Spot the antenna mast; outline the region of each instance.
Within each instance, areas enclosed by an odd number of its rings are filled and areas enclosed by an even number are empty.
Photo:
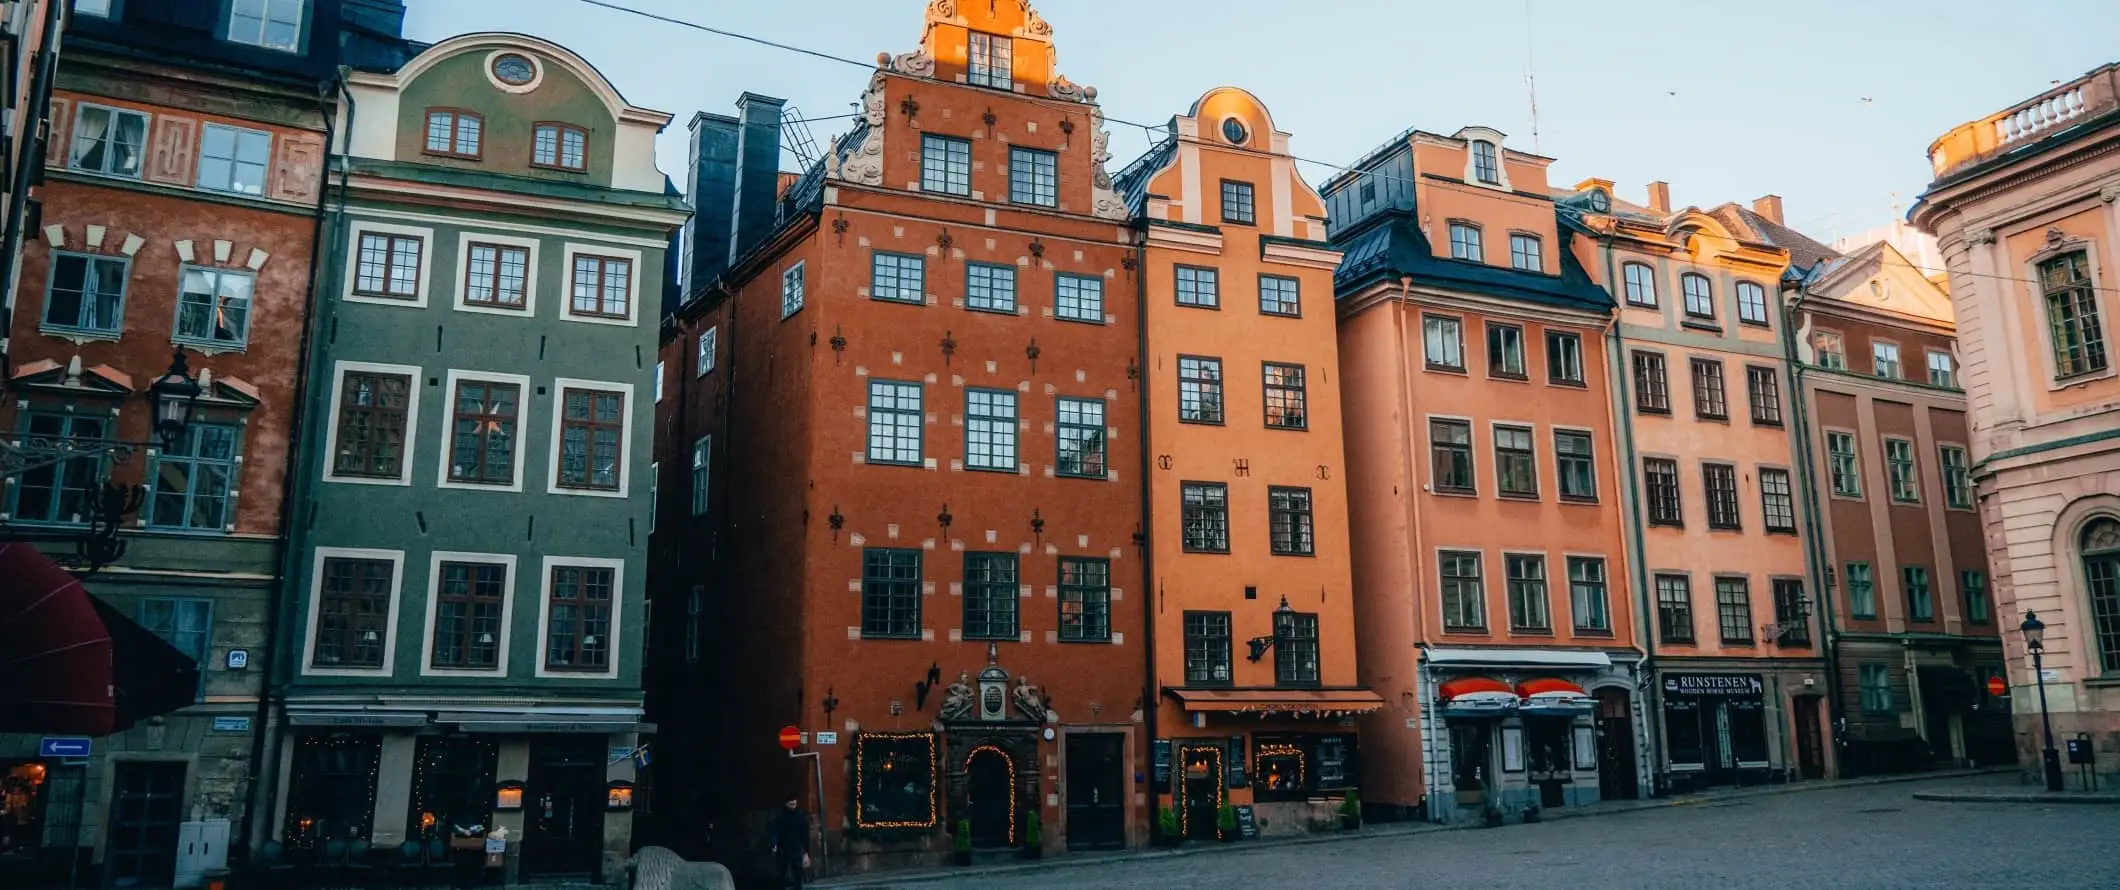
[[[1535,58],[1532,42],[1532,25],[1531,0],[1525,0],[1526,32],[1526,63],[1525,80],[1528,96],[1534,153],[1541,154],[1535,79]]]

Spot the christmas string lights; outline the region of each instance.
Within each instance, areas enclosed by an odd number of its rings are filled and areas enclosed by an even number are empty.
[[[1008,753],[997,746],[989,744],[974,748],[965,756],[965,773],[970,773],[972,759],[982,752],[991,752],[1001,757],[1006,767],[1009,792],[1008,821],[1009,825],[1007,837],[1009,845],[1013,846],[1016,842],[1016,808],[1015,769],[1013,759]],[[969,788],[967,794],[967,802],[969,805]]]
[[[855,736],[854,778],[855,820],[856,827],[864,830],[881,829],[932,829],[938,824],[937,785],[935,774],[936,754],[936,734],[925,732],[886,733],[876,732],[864,732]],[[924,760],[927,770],[927,812],[925,820],[893,820],[871,821],[866,820],[862,798],[868,789],[866,774],[868,763],[866,747],[870,741],[889,742],[912,740],[924,741],[927,749]],[[887,758],[895,758],[895,752],[887,749],[883,755]],[[890,761],[886,761],[883,769],[888,770]]]
[[[1226,794],[1226,768],[1222,749],[1218,747],[1200,746],[1182,746],[1179,752],[1180,761],[1188,760],[1194,752],[1209,755],[1215,775],[1216,808],[1218,810]],[[1189,825],[1193,807],[1186,805],[1180,807],[1180,837],[1190,837]],[[1188,795],[1183,793],[1183,782],[1181,781],[1177,798],[1182,803],[1186,802]],[[1189,766],[1182,772],[1189,772]],[[1214,815],[1219,819],[1219,811]]]

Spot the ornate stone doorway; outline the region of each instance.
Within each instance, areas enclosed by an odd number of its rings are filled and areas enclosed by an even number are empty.
[[[1013,846],[1017,839],[1017,800],[1014,784],[1014,768],[1010,757],[998,747],[988,745],[975,748],[967,758],[967,808],[972,844],[978,848],[1001,848]]]

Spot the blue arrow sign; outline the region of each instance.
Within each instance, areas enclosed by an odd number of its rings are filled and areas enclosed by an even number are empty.
[[[89,757],[92,749],[91,739],[84,737],[43,737],[40,742],[39,753],[40,758],[76,759]]]

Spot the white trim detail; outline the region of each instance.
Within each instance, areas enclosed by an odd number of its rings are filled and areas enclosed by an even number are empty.
[[[305,676],[390,677],[393,673],[395,652],[404,578],[404,552],[400,550],[324,547],[320,546],[312,550],[307,617],[300,673]],[[392,578],[389,607],[384,630],[382,664],[380,668],[318,668],[313,666],[321,602],[321,584],[325,562],[332,558],[387,560],[392,564]]]
[[[437,488],[479,491],[521,492],[523,488],[526,446],[531,416],[530,407],[533,395],[530,377],[523,375],[451,368],[446,371],[441,443],[437,464]],[[454,444],[457,384],[464,380],[512,384],[518,387],[516,427],[512,483],[501,485],[452,481],[449,477]]]
[[[322,474],[323,481],[371,485],[410,486],[416,452],[420,394],[423,387],[423,369],[417,366],[373,363],[340,360],[335,362],[327,410],[326,453]],[[397,478],[350,476],[339,476],[334,471],[336,446],[340,422],[344,377],[348,371],[360,371],[407,376],[409,380],[403,453],[400,460],[401,469]]]
[[[345,243],[346,257],[340,296],[344,301],[398,307],[424,308],[428,306],[433,255],[436,246],[433,229],[375,222],[363,219],[352,220]],[[422,250],[414,297],[409,300],[356,294],[360,256],[360,241],[364,234],[413,236],[422,239]]]
[[[426,595],[426,608],[421,641],[420,676],[505,676],[508,672],[514,609],[518,580],[518,557],[512,554],[449,551],[434,551],[430,556]],[[463,668],[433,667],[432,662],[434,636],[438,613],[438,599],[441,564],[446,561],[505,566],[506,571],[502,594],[502,607],[497,648],[496,666],[492,668]]]
[[[620,673],[622,648],[623,604],[626,599],[625,561],[621,559],[589,557],[546,556],[542,558],[539,589],[537,650],[535,654],[535,676],[542,678],[568,678],[615,679]],[[608,646],[609,657],[606,671],[600,672],[547,669],[546,658],[550,625],[550,602],[553,568],[568,567],[611,568],[613,573],[612,608]]]
[[[535,318],[537,309],[539,253],[542,240],[497,233],[465,231],[459,237],[453,285],[454,295],[453,305],[457,311],[495,315],[514,318]],[[527,249],[527,262],[524,286],[525,297],[523,309],[511,309],[471,305],[466,302],[468,291],[467,277],[471,246],[474,242],[504,247],[517,247]]]
[[[490,83],[497,89],[510,94],[520,95],[529,93],[541,86],[545,73],[545,63],[536,53],[506,47],[488,52],[483,60],[482,69]],[[527,59],[531,64],[533,71],[531,80],[521,85],[510,84],[499,79],[494,72],[494,67],[500,57],[505,55],[513,55]]]
[[[629,493],[631,457],[635,444],[635,387],[630,383],[564,378],[556,378],[553,383],[551,432],[548,457],[547,493],[590,497],[625,498]],[[565,396],[569,389],[617,392],[624,395],[617,490],[588,490],[561,486],[558,480],[561,470],[562,425],[565,413]]]

